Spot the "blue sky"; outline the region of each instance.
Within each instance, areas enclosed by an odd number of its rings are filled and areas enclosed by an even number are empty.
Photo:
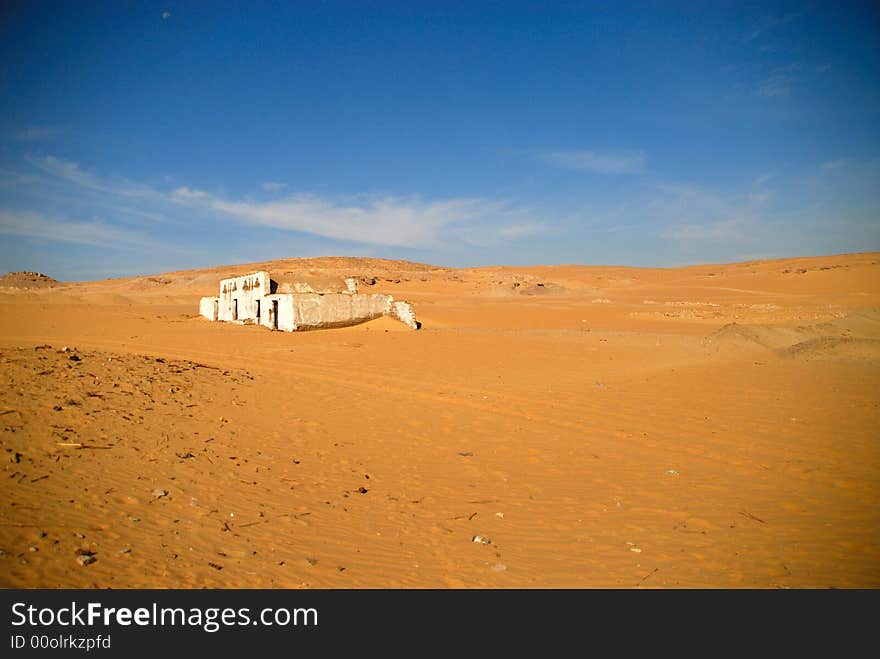
[[[880,9],[870,3],[675,3],[474,2],[387,2],[7,2],[0,9],[0,270],[35,269],[62,279],[93,279],[294,256],[357,255],[408,259],[450,266],[569,263],[661,266],[880,249]]]

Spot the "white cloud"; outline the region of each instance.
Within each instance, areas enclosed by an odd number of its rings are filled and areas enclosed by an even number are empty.
[[[178,188],[173,191],[172,196],[173,198],[186,201],[193,200],[209,199],[210,195],[207,193],[198,189],[194,189],[184,186]]]
[[[267,181],[262,184],[262,188],[270,192],[279,192],[287,188],[287,184],[271,181]]]
[[[451,198],[428,201],[416,196],[363,195],[339,198],[324,197],[310,194],[294,194],[281,199],[264,202],[249,200],[230,200],[199,189],[181,186],[168,193],[123,179],[104,180],[86,172],[76,163],[50,156],[28,161],[50,175],[88,190],[131,198],[135,197],[161,205],[183,206],[216,219],[226,218],[246,224],[307,233],[327,238],[378,245],[408,247],[434,247],[457,240],[466,240],[475,232],[498,231],[497,227],[528,223],[528,213],[511,207],[507,202],[476,198]]]
[[[601,153],[590,150],[568,150],[544,153],[542,157],[545,162],[554,166],[566,169],[589,171],[594,173],[608,175],[637,173],[643,170],[646,162],[646,155],[644,151],[638,150],[620,150]]]
[[[29,157],[25,159],[32,165],[50,175],[86,189],[129,197],[150,197],[158,199],[165,197],[162,193],[148,186],[134,183],[124,179],[107,180],[99,178],[83,170],[77,162],[64,160],[51,155],[41,158]]]
[[[280,229],[310,233],[328,238],[389,246],[424,247],[437,246],[455,227],[484,222],[492,223],[514,212],[503,203],[481,199],[455,198],[436,201],[425,201],[415,197],[367,196],[342,199],[331,199],[305,194],[291,196],[282,200],[262,203],[224,200],[213,198],[209,201],[210,208],[241,219],[248,223]]]
[[[44,240],[105,247],[121,243],[137,244],[143,242],[144,237],[139,234],[111,226],[99,221],[71,221],[49,218],[37,213],[0,210],[0,234],[43,239]]]

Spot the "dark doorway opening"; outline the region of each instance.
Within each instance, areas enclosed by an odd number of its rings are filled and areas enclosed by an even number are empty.
[[[278,328],[278,301],[273,299],[272,303],[271,316],[270,320],[272,329],[277,330]]]
[[[256,314],[257,324],[261,323],[260,322],[261,314],[261,300],[256,300]]]
[[[232,319],[237,321],[238,317],[238,300],[234,298],[233,303],[233,310]]]

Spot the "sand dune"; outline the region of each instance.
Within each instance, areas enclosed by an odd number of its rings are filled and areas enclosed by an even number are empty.
[[[0,585],[8,587],[875,587],[880,586],[880,406],[880,254],[855,254],[668,269],[568,265],[455,269],[406,262],[336,257],[295,259],[95,282],[22,284],[19,276],[0,288],[0,428],[4,466],[0,504]],[[370,290],[412,301],[424,329],[414,333],[388,317],[346,329],[291,333],[209,322],[198,316],[198,297],[215,293],[219,279],[264,268],[286,279],[362,277]]]

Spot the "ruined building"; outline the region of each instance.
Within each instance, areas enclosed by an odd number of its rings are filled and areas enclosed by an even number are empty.
[[[389,295],[373,293],[363,294],[358,292],[358,279],[348,278],[337,287],[317,286],[305,282],[279,283],[271,279],[267,271],[259,271],[248,275],[220,280],[220,293],[218,297],[203,297],[200,301],[200,314],[210,320],[262,325],[271,329],[289,331],[346,326],[361,323],[382,316],[389,316],[397,319],[413,329],[420,328],[410,303],[396,301]]]

